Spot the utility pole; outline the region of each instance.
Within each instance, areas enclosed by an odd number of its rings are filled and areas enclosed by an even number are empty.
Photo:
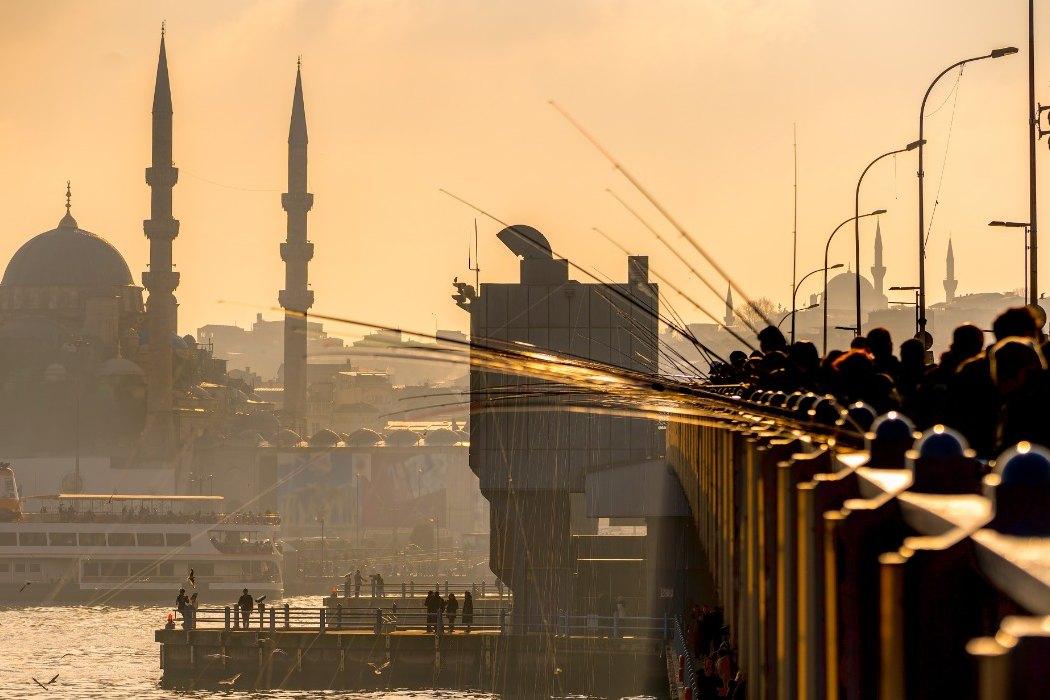
[[[1029,128],[1029,190],[1030,207],[1029,230],[1029,295],[1028,303],[1034,305],[1038,303],[1038,249],[1037,220],[1037,178],[1036,149],[1037,141],[1044,135],[1040,125],[1041,107],[1035,102],[1035,54],[1034,31],[1034,0],[1028,0],[1028,106],[1030,123]]]

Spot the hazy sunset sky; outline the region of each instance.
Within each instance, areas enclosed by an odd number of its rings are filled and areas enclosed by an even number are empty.
[[[150,214],[143,170],[148,165],[151,103],[161,20],[166,20],[175,120],[175,214],[182,226],[175,247],[182,334],[206,323],[250,323],[258,310],[276,319],[276,296],[284,281],[278,247],[286,232],[279,194],[285,189],[286,143],[296,58],[301,53],[310,139],[310,190],[316,195],[308,229],[317,251],[310,270],[316,311],[423,330],[464,328],[468,317],[449,300],[453,276],[467,277],[467,247],[475,213],[437,191],[445,187],[510,222],[531,224],[545,233],[558,252],[619,280],[627,276],[623,256],[590,229],[599,226],[714,309],[722,307],[603,190],[611,187],[660,221],[624,181],[546,102],[556,98],[630,168],[751,293],[788,303],[791,280],[792,122],[799,124],[799,273],[818,267],[829,230],[852,213],[855,178],[873,156],[917,138],[919,101],[930,79],[951,62],[1005,45],[1019,46],[1021,54],[967,67],[954,98],[950,75],[931,98],[927,125],[927,211],[940,194],[929,240],[929,302],[939,301],[949,234],[954,242],[959,294],[1021,287],[1021,234],[986,227],[990,219],[1027,220],[1026,2],[961,0],[650,0],[626,1],[472,0],[361,2],[80,0],[76,2],[4,0],[0,13],[0,263],[33,235],[58,225],[67,177],[73,181],[73,212],[80,225],[119,247],[138,282],[148,257],[141,221]],[[914,153],[881,163],[865,182],[862,209],[882,208],[888,285],[915,284],[917,225]],[[517,261],[494,237],[500,225],[480,217],[482,281],[515,281]],[[1049,48],[1039,60],[1038,97],[1050,103]],[[851,236],[843,231],[832,248],[832,262],[852,262]],[[874,220],[863,228],[862,268],[869,275]],[[1050,38],[1050,11],[1039,16],[1039,34]],[[1050,209],[1043,208],[1044,239],[1050,247]],[[340,335],[361,333],[331,326]]]

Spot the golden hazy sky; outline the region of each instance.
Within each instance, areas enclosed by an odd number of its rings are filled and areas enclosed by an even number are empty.
[[[467,318],[448,298],[452,277],[464,277],[473,212],[437,192],[443,186],[513,223],[528,223],[542,230],[561,254],[622,280],[627,263],[590,228],[601,227],[717,310],[714,299],[603,191],[611,186],[658,220],[623,180],[546,103],[556,98],[615,153],[750,291],[787,303],[790,289],[792,122],[798,122],[800,273],[818,267],[828,232],[852,213],[855,178],[873,156],[917,138],[918,104],[929,80],[951,62],[1004,45],[1025,46],[1026,2],[973,0],[597,0],[289,1],[3,0],[0,11],[0,261],[61,218],[65,179],[73,180],[73,212],[82,227],[103,236],[123,251],[137,281],[148,257],[141,221],[148,216],[149,119],[160,22],[166,19],[175,116],[176,210],[182,229],[175,243],[181,333],[205,323],[249,323],[258,310],[271,316],[284,278],[278,248],[286,230],[278,194],[285,189],[286,141],[296,56],[302,54],[310,143],[311,237],[317,253],[309,269],[318,311],[416,329],[463,328]],[[948,235],[954,240],[960,293],[1021,287],[1020,235],[986,227],[988,219],[1027,219],[1026,57],[1022,54],[967,67],[954,97],[952,75],[931,98],[927,126],[927,203],[939,198],[929,240],[930,302],[940,300]],[[861,207],[889,209],[882,220],[889,285],[916,283],[915,155],[883,162],[866,180]],[[482,281],[515,280],[517,261],[495,238],[499,225],[480,219]],[[1050,56],[1040,56],[1039,95],[1050,103]],[[850,237],[844,231],[832,246],[832,261],[850,262]],[[863,229],[862,268],[869,268],[873,224]],[[1050,36],[1049,11],[1038,18],[1043,36]]]

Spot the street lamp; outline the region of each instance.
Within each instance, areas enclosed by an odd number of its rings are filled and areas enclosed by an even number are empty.
[[[797,293],[804,281],[809,277],[819,272],[841,268],[843,264],[840,263],[827,267],[818,268],[804,275],[793,290],[792,303],[792,309],[789,314],[794,322],[794,316],[797,312]],[[795,325],[793,322],[792,327],[791,342],[795,343],[795,338],[794,329]],[[815,307],[815,304],[801,310],[807,310]],[[784,322],[782,318],[781,323]]]
[[[784,315],[780,321],[778,322],[777,327],[779,329],[783,323],[788,317],[792,317],[798,311],[803,311],[813,309],[818,307],[820,303],[814,303],[801,309],[793,309]]]
[[[1024,233],[1024,251],[1023,266],[1024,288],[1025,303],[1034,303],[1029,300],[1029,251],[1030,247],[1029,240],[1031,227],[1029,222],[1019,222],[994,220],[988,223],[990,227],[1022,228]]]
[[[859,198],[861,186],[865,176],[874,165],[884,158],[916,149],[923,144],[924,140],[919,140],[909,143],[905,147],[889,151],[878,156],[869,163],[861,173],[858,179],[855,192],[855,264],[857,275],[855,282],[855,317],[856,333],[860,335],[861,323],[861,303],[860,262],[859,212]]]
[[[953,64],[941,71],[930,84],[925,93],[921,103],[919,112],[918,183],[918,260],[919,274],[918,307],[917,313],[918,323],[917,336],[925,332],[926,322],[925,281],[925,231],[923,147],[924,142],[924,117],[927,100],[938,81],[945,75],[955,69],[968,63],[990,58],[998,58],[1018,53],[1017,47],[1003,47],[994,50],[987,54],[964,59]]]
[[[824,260],[823,295],[822,300],[823,312],[822,335],[822,355],[826,355],[827,351],[827,301],[828,281],[827,270],[829,269],[828,264],[828,256],[831,243],[836,233],[845,225],[856,219],[879,215],[886,213],[886,209],[880,209],[861,215],[856,215],[845,220],[834,229],[828,238],[825,248]]]
[[[906,304],[915,306],[915,311],[916,337],[919,338],[919,294],[920,286],[890,286],[889,291],[915,291],[915,302],[907,302],[891,301],[890,304]]]

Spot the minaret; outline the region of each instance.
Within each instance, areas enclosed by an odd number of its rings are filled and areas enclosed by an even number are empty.
[[[945,291],[946,303],[951,305],[954,301],[958,282],[955,278],[954,263],[954,254],[951,240],[949,239],[946,258],[946,277],[943,283]]]
[[[287,214],[287,238],[280,248],[286,275],[285,289],[279,291],[279,303],[285,310],[284,339],[284,412],[288,425],[300,431],[305,430],[306,400],[307,340],[307,311],[313,304],[313,292],[308,289],[308,264],[313,256],[313,245],[307,238],[307,215],[313,205],[313,195],[307,191],[307,152],[308,138],[302,87],[300,60],[297,70],[288,141],[288,191],[281,196],[282,205]]]
[[[727,295],[725,301],[725,310],[724,325],[728,327],[734,325],[735,316],[734,313],[733,301],[731,285],[727,289]]]
[[[883,264],[883,245],[881,233],[881,222],[877,221],[876,232],[874,246],[874,261],[871,270],[873,281],[873,285],[878,299],[884,296],[884,280],[886,268]]]
[[[144,232],[150,243],[149,269],[142,276],[143,285],[149,293],[146,305],[146,322],[149,344],[146,437],[145,445],[149,455],[162,457],[170,454],[175,445],[173,402],[173,360],[172,339],[177,331],[177,305],[174,292],[179,282],[179,273],[172,270],[172,243],[179,230],[179,222],[172,217],[172,192],[178,178],[178,170],[172,164],[172,107],[163,24],[152,112],[152,165],[146,169],[146,181],[151,189],[150,219],[143,221]]]

